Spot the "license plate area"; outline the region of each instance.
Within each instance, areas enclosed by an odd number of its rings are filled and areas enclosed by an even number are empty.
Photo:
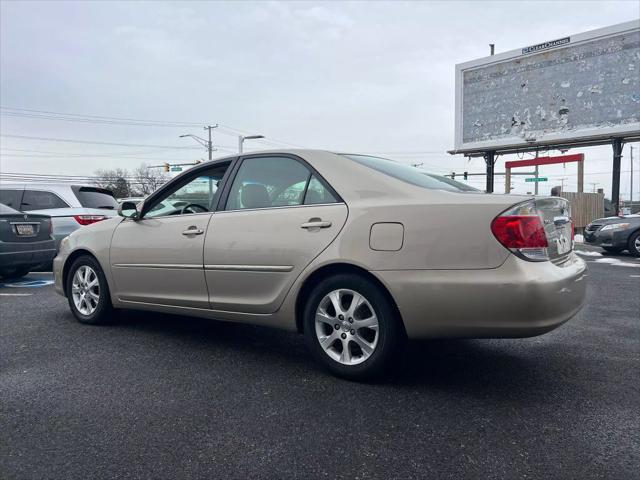
[[[557,251],[559,255],[563,255],[571,251],[572,246],[571,245],[571,239],[566,237],[565,233],[559,233],[557,237],[556,236],[556,241]]]
[[[38,224],[26,223],[14,223],[13,225],[15,233],[19,237],[31,237],[37,235],[38,231]]]

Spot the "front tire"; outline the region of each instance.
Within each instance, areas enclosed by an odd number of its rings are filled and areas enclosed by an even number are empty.
[[[316,359],[335,375],[352,380],[361,380],[373,378],[381,375],[392,365],[404,337],[401,324],[395,307],[386,293],[376,284],[370,280],[354,274],[341,274],[324,279],[311,292],[304,311],[304,331],[308,345]]]
[[[105,276],[98,262],[91,256],[85,255],[76,259],[71,266],[66,281],[66,289],[68,301],[72,312],[78,321],[82,323],[96,325],[109,323],[112,319],[112,307],[109,290]]]
[[[630,236],[628,244],[628,249],[629,253],[635,257],[640,257],[640,231],[636,232]]]

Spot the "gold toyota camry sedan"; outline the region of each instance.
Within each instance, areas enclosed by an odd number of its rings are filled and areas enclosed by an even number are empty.
[[[174,178],[138,205],[124,201],[119,210],[120,216],[78,229],[63,241],[54,265],[56,291],[67,297],[71,311],[81,323],[102,324],[113,318],[113,309],[139,309],[296,330],[304,334],[315,357],[334,373],[347,378],[364,378],[381,373],[391,362],[407,338],[470,337],[524,337],[542,334],[560,326],[578,312],[584,301],[586,266],[573,252],[573,229],[569,205],[563,198],[488,194],[464,191],[452,182],[400,163],[376,157],[311,150],[288,150],[229,157],[201,164]]]

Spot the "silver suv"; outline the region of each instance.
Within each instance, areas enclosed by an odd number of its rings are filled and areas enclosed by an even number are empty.
[[[113,216],[117,214],[118,203],[110,190],[87,185],[73,185],[34,183],[17,183],[1,182],[0,187],[0,202],[16,210],[31,213],[47,214],[51,217],[53,228],[53,234],[57,252],[61,240],[79,227],[100,221]]]

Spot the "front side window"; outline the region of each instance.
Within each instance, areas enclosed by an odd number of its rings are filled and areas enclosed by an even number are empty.
[[[52,192],[33,190],[25,190],[20,210],[27,211],[48,209],[65,208],[70,206]]]
[[[226,163],[202,172],[199,176],[190,179],[185,183],[179,186],[164,197],[157,200],[145,215],[146,218],[176,215],[212,212],[215,208],[220,191],[221,182],[230,163]]]

